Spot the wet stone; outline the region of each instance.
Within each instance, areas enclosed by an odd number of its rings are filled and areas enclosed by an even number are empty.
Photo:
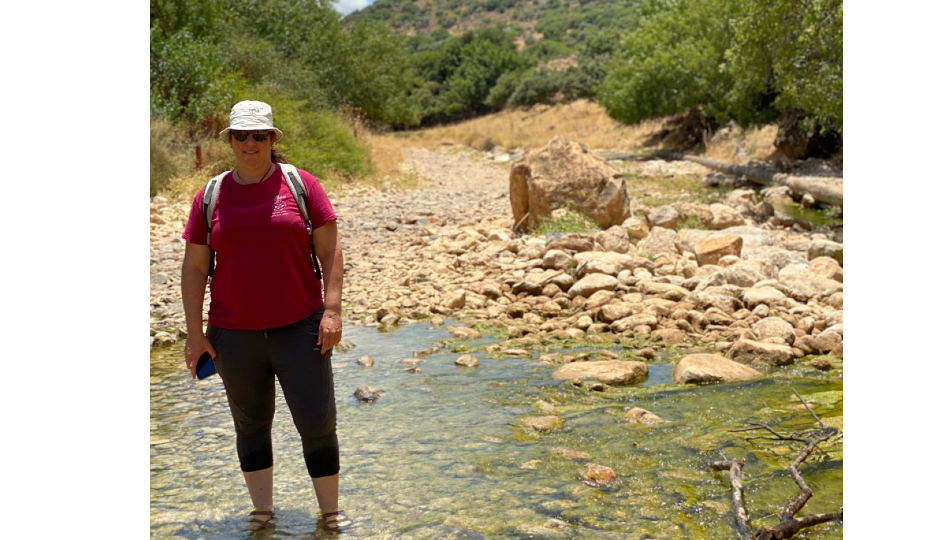
[[[582,474],[584,483],[593,487],[604,487],[612,485],[619,481],[618,477],[615,471],[609,467],[592,463],[586,465],[584,472]]]
[[[476,367],[480,365],[478,359],[471,355],[463,355],[455,360],[455,365],[462,367]]]
[[[559,416],[553,415],[548,416],[528,417],[520,420],[523,425],[536,431],[547,432],[556,430],[563,426],[563,422]]]
[[[354,396],[359,400],[363,402],[373,402],[379,399],[385,392],[382,390],[367,386],[361,386],[354,392]]]

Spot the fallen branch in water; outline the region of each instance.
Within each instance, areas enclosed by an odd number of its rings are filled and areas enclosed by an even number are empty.
[[[761,528],[750,535],[750,518],[744,502],[744,493],[741,476],[745,460],[723,460],[709,463],[712,469],[718,471],[729,471],[732,490],[732,502],[735,512],[735,518],[741,537],[745,539],[764,540],[782,540],[789,539],[804,528],[831,521],[843,521],[843,511],[836,513],[810,514],[800,517],[794,517],[802,509],[813,494],[797,468],[823,443],[837,434],[838,429],[826,427],[797,391],[792,389],[818,423],[819,429],[805,434],[784,435],[765,424],[754,424],[749,428],[734,430],[729,432],[745,432],[761,430],[769,432],[771,436],[750,438],[746,440],[760,439],[797,442],[805,445],[789,468],[793,479],[801,490],[784,508],[780,514],[778,525]]]

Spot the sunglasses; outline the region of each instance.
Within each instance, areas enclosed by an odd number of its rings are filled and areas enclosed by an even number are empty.
[[[230,133],[237,141],[242,142],[246,141],[249,135],[252,135],[254,140],[258,142],[263,142],[268,139],[272,131],[239,131],[231,130]]]

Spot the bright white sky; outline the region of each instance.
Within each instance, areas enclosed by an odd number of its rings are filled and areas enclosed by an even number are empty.
[[[378,0],[336,0],[334,3],[334,8],[343,15],[347,15],[352,12],[364,8]]]

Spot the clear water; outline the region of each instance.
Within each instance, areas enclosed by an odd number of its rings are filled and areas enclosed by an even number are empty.
[[[748,422],[766,422],[785,430],[804,430],[814,425],[807,412],[796,411],[792,388],[821,397],[817,412],[834,424],[842,416],[841,378],[804,367],[778,370],[759,382],[683,388],[671,384],[672,367],[664,354],[650,366],[650,380],[638,386],[609,388],[607,392],[592,392],[549,377],[555,367],[526,359],[494,359],[479,353],[480,368],[457,368],[449,348],[425,358],[420,373],[410,373],[397,361],[450,336],[444,329],[415,324],[387,334],[368,328],[346,328],[344,337],[357,345],[354,351],[334,356],[341,462],[341,505],[356,523],[337,538],[410,539],[550,538],[605,539],[658,538],[736,538],[727,477],[708,469],[707,457],[748,458],[745,470],[746,501],[755,525],[774,524],[776,513],[798,492],[786,469],[795,453],[767,443],[749,443],[727,429],[744,427]],[[316,528],[317,507],[301,453],[300,442],[279,389],[274,434],[276,518],[268,528],[251,534],[242,530],[250,505],[234,448],[233,428],[220,378],[192,381],[177,350],[152,355],[151,380],[151,532],[153,538],[321,538]],[[842,445],[829,448],[827,456],[800,468],[815,493],[804,512],[836,512],[843,501]],[[534,434],[518,426],[519,418],[546,414],[536,404],[541,399],[556,406],[565,426],[558,433]],[[586,462],[612,467],[621,481],[610,488],[593,488],[580,482]],[[670,422],[653,428],[627,423],[622,417],[631,406],[644,407]],[[801,534],[800,538],[842,538],[840,524],[826,524]],[[351,394],[362,384],[386,391],[376,403],[359,403]],[[588,453],[589,459],[568,459],[554,449],[561,447]],[[355,361],[364,354],[374,357],[375,367],[362,369]]]

